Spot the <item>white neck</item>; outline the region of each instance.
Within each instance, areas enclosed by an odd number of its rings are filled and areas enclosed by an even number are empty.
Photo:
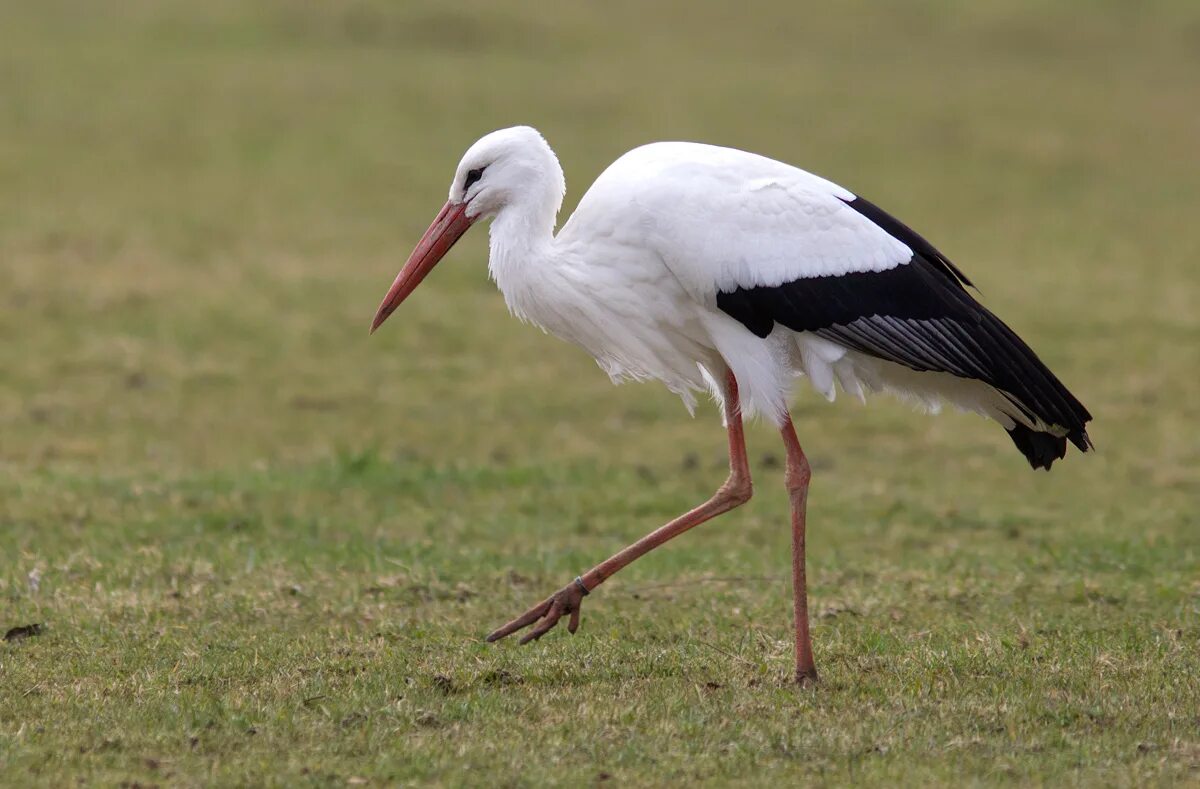
[[[533,271],[542,270],[550,263],[553,255],[555,213],[543,207],[515,204],[504,207],[497,215],[490,226],[490,241],[489,274],[507,296],[510,286],[515,286]]]
[[[527,179],[519,191],[510,192],[510,199],[497,210],[490,228],[489,274],[504,295],[510,310],[526,318],[531,298],[535,299],[537,286],[557,273],[557,252],[554,232],[557,214],[562,202],[565,187],[562,170],[552,151],[546,146],[541,161],[526,170]]]

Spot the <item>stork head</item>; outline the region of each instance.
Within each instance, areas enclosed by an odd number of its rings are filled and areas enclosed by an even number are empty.
[[[518,126],[489,133],[472,145],[461,159],[450,186],[448,200],[418,243],[377,310],[371,328],[372,334],[416,287],[474,222],[482,218],[492,219],[508,212],[518,212],[536,221],[547,219],[551,229],[565,192],[564,177],[556,156],[539,132],[529,126]]]

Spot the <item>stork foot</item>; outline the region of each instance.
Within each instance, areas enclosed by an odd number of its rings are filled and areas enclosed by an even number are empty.
[[[581,612],[581,605],[585,592],[580,583],[573,581],[546,599],[538,603],[516,618],[489,634],[486,638],[487,642],[494,642],[536,623],[535,627],[521,638],[520,644],[525,644],[538,639],[554,627],[564,615],[571,615],[566,629],[573,635],[579,627]]]
[[[796,685],[802,688],[811,688],[816,687],[819,681],[817,672],[815,668],[811,668],[806,670],[797,669],[794,678]]]

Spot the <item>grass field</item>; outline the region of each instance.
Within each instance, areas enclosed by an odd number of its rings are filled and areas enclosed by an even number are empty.
[[[851,2],[846,4],[610,2],[546,6],[461,2],[0,2],[0,631],[39,622],[42,633],[0,644],[0,784],[13,785],[645,784],[1200,784],[1200,7],[1190,2]],[[805,692],[791,686],[787,508],[776,436],[762,424],[749,429],[757,498],[630,567],[588,600],[579,634],[556,633],[529,647],[484,644],[483,635],[605,556],[707,496],[724,477],[724,437],[713,407],[693,419],[659,386],[612,387],[586,355],[511,319],[485,273],[486,233],[476,229],[375,338],[365,332],[380,296],[442,200],[460,152],[486,130],[520,122],[539,126],[563,159],[570,208],[604,165],[635,143],[697,138],[763,152],[825,174],[886,207],[928,235],[979,284],[985,302],[1022,333],[1095,414],[1096,453],[1033,474],[1000,429],[965,414],[928,418],[889,401],[827,403],[807,392],[796,405],[797,426],[815,468],[809,519],[810,586],[821,686]]]

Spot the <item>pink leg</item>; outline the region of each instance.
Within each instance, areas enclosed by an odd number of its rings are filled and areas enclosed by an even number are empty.
[[[737,383],[732,373],[728,373],[725,405],[730,461],[730,473],[728,479],[708,501],[663,526],[622,550],[489,635],[486,640],[493,642],[541,620],[536,627],[521,639],[522,644],[538,639],[556,625],[563,615],[570,614],[568,632],[575,633],[579,623],[582,598],[615,573],[641,556],[691,528],[744,503],[751,498],[752,487],[741,416]]]
[[[807,495],[811,476],[811,469],[797,438],[791,419],[788,414],[780,432],[786,448],[787,461],[785,478],[791,501],[793,549],[792,553],[793,567],[794,614],[795,636],[795,681],[802,685],[808,685],[816,682],[818,677],[815,665],[811,643],[807,602],[805,544]]]

